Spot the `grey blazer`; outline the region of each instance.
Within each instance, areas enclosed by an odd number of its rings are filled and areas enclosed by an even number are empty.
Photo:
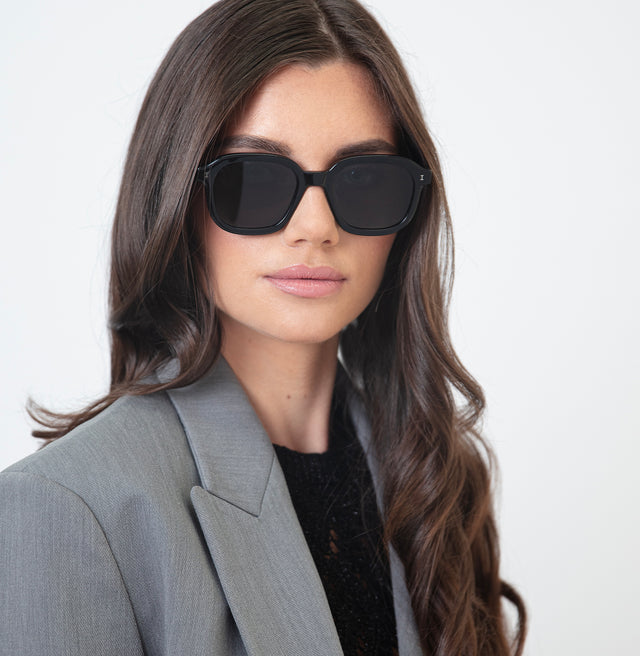
[[[193,655],[336,655],[342,652],[324,590],[297,519],[282,472],[272,446],[241,387],[225,361],[221,358],[208,376],[188,387],[147,396],[124,398],[55,443],[10,467],[0,475],[0,654],[8,656]],[[419,642],[401,563],[392,549],[390,561],[400,656],[420,655]],[[352,416],[366,451],[368,431],[361,412],[352,406]],[[378,478],[376,463],[367,455],[375,484]]]

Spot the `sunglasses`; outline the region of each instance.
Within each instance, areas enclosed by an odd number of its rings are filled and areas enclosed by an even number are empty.
[[[231,233],[246,235],[259,235],[277,232],[286,226],[308,187],[318,186],[323,188],[333,215],[341,228],[350,233],[361,235],[382,235],[394,233],[407,226],[415,214],[422,188],[431,183],[431,171],[404,157],[392,155],[369,155],[348,157],[338,161],[325,172],[305,172],[291,159],[279,155],[255,153],[251,154],[238,153],[225,155],[198,169],[198,179],[204,184],[209,213],[218,226]]]

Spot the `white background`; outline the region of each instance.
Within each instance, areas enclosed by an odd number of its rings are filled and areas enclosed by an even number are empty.
[[[451,325],[461,358],[485,387],[489,404],[484,430],[498,452],[502,474],[498,503],[503,549],[503,571],[527,599],[532,622],[527,655],[638,654],[640,566],[637,460],[640,456],[639,367],[640,129],[638,5],[631,0],[446,1],[372,0],[370,4],[397,43],[414,79],[443,158],[457,237],[457,274]],[[144,90],[171,41],[208,3],[204,1],[113,0],[109,3],[31,0],[3,2],[0,38],[0,188],[2,201],[0,275],[0,469],[35,449],[22,405],[29,394],[50,407],[74,409],[105,391],[108,380],[105,298],[108,236],[125,149]]]

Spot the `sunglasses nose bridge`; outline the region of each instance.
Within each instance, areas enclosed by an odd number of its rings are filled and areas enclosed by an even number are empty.
[[[303,171],[304,185],[303,192],[300,198],[302,197],[308,188],[312,186],[321,187],[325,193],[325,197],[328,199],[325,183],[328,175],[328,171]]]
[[[304,172],[305,187],[314,186],[319,186],[324,188],[326,180],[327,172],[316,171],[318,172]]]

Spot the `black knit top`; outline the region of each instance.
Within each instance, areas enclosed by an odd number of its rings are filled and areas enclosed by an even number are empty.
[[[324,588],[345,656],[397,655],[397,639],[388,561],[381,539],[381,525],[371,478],[363,452],[351,423],[343,407],[334,401],[328,451],[321,454],[300,453],[278,445],[275,449],[286,478],[292,501]]]

